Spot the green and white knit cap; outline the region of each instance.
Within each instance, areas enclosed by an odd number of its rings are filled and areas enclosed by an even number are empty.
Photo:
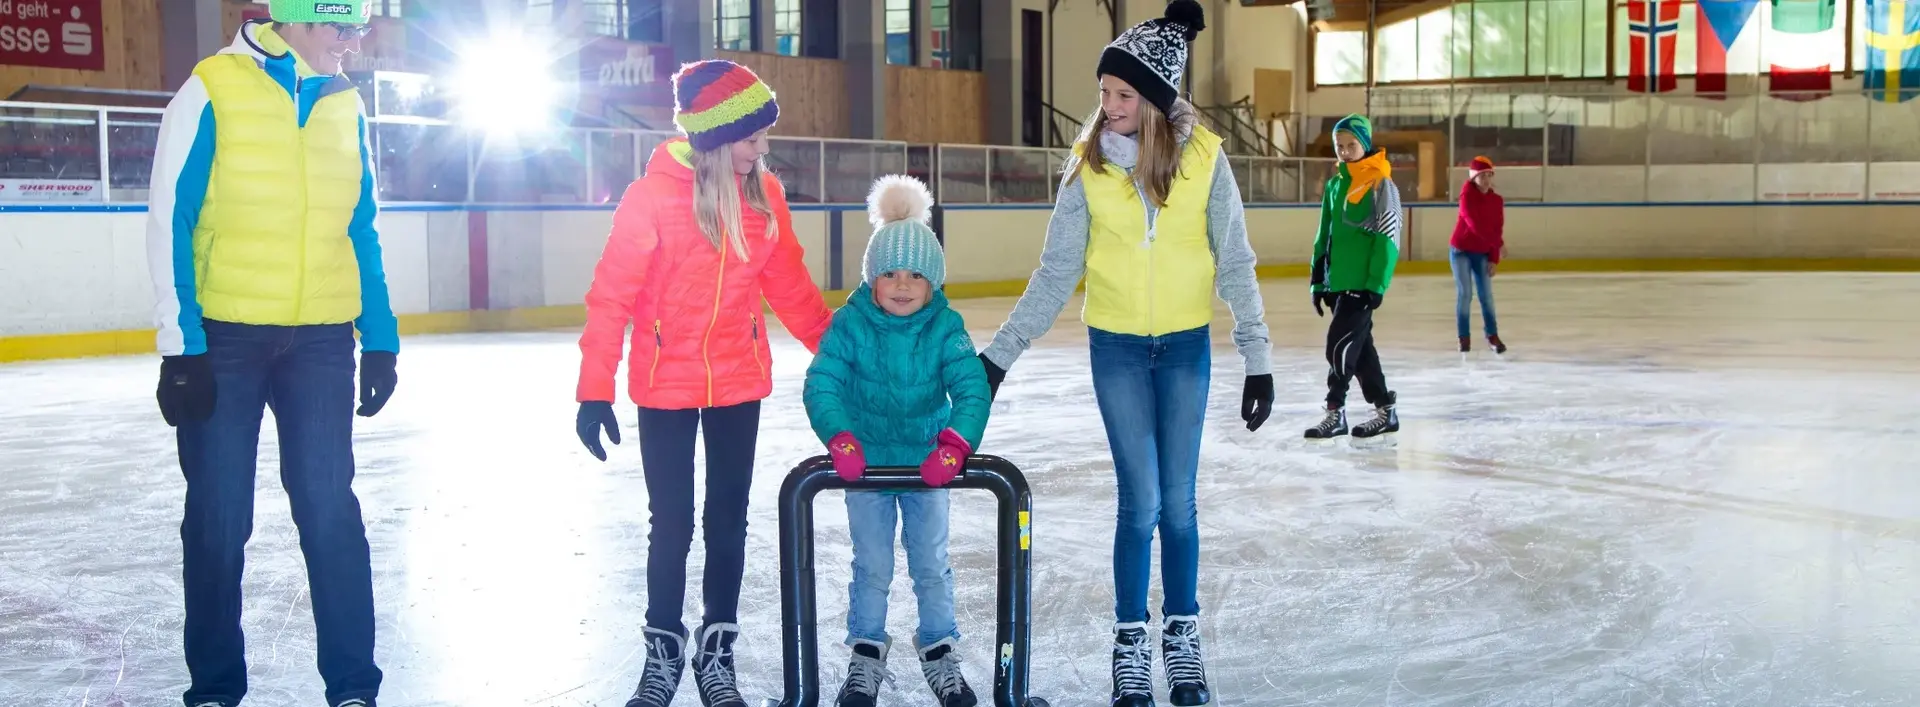
[[[876,228],[868,243],[863,260],[863,280],[869,284],[881,274],[902,269],[921,274],[937,289],[943,286],[946,272],[942,246],[930,226],[932,197],[926,186],[915,178],[902,175],[888,175],[876,181],[868,197],[869,220]]]
[[[271,19],[275,22],[286,23],[330,23],[363,24],[370,23],[372,0],[270,0],[269,7]]]

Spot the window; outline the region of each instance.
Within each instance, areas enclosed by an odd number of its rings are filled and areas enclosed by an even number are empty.
[[[553,24],[554,16],[554,0],[529,0],[526,15],[526,21],[528,25],[536,27],[549,27]]]
[[[802,53],[802,0],[774,0],[774,53],[799,57]]]
[[[952,0],[931,0],[929,23],[930,27],[931,57],[930,66],[934,68],[951,68],[952,60]]]
[[[887,64],[910,66],[916,65],[917,48],[914,35],[914,16],[913,7],[915,0],[885,0],[884,18],[886,38],[886,60]]]
[[[1452,72],[1453,54],[1451,43],[1453,26],[1451,8],[1424,15],[1415,20],[1400,22],[1380,29],[1375,43],[1377,54],[1375,67],[1376,79],[1383,82],[1448,79]]]
[[[716,47],[722,50],[737,51],[754,51],[753,40],[753,0],[716,0],[715,23]]]
[[[403,5],[405,0],[372,0],[372,15],[399,18],[404,17]]]
[[[1366,44],[1364,33],[1359,31],[1317,32],[1315,39],[1314,82],[1321,85],[1358,84],[1365,82],[1365,50]]]
[[[576,0],[580,9],[582,28],[586,34],[620,37],[624,37],[626,33],[626,14],[625,0]]]
[[[1442,81],[1452,78],[1501,78],[1514,77],[1598,78],[1606,76],[1606,13],[1612,0],[1463,0],[1451,8],[1442,8],[1378,28],[1375,43],[1375,82]],[[1316,83],[1361,83],[1364,72],[1364,34],[1358,31],[1318,32],[1316,39]],[[1347,76],[1345,81],[1329,81],[1333,76]],[[1690,53],[1683,67],[1691,72]]]

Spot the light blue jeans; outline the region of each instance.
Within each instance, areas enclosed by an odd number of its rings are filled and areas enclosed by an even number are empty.
[[[1451,249],[1450,260],[1456,287],[1456,317],[1458,336],[1464,338],[1470,336],[1470,306],[1476,289],[1480,300],[1485,333],[1488,337],[1498,334],[1488,255]]]
[[[886,630],[889,597],[894,567],[894,538],[897,527],[907,555],[908,567],[918,605],[917,647],[931,644],[947,638],[960,638],[955,617],[953,575],[948,556],[949,497],[946,490],[901,492],[848,492],[846,498],[853,553],[847,644],[857,639],[886,643],[890,640]]]

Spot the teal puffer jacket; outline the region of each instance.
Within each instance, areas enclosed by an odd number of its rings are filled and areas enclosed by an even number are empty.
[[[803,399],[814,431],[823,443],[845,430],[862,442],[869,466],[917,466],[933,451],[936,436],[949,426],[978,449],[990,411],[989,386],[961,316],[949,308],[947,298],[937,290],[923,309],[905,318],[889,314],[873,302],[870,286],[862,283],[835,314],[806,376]]]

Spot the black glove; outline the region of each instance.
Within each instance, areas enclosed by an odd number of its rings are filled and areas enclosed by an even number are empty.
[[[374,351],[362,351],[359,370],[360,386],[359,399],[361,404],[355,414],[369,418],[379,413],[390,398],[397,384],[397,356],[394,352]]]
[[[613,412],[612,403],[607,401],[586,401],[580,403],[576,421],[577,434],[588,451],[601,461],[605,461],[607,456],[600,442],[601,432],[603,428],[608,439],[616,446],[620,443],[619,423]]]
[[[216,386],[210,363],[205,355],[164,356],[156,396],[164,419],[169,426],[178,427],[181,423],[205,421],[212,416],[216,399]]]
[[[1249,431],[1256,431],[1269,417],[1274,396],[1273,379],[1271,374],[1247,375],[1243,394],[1242,415]]]
[[[997,398],[997,392],[1006,375],[1006,371],[990,360],[985,354],[981,353],[979,358],[985,370],[990,390],[990,400]]]
[[[1368,310],[1375,310],[1379,308],[1383,301],[1383,295],[1377,292],[1363,290],[1352,293],[1362,301]]]
[[[1334,295],[1328,292],[1312,292],[1311,295],[1313,305],[1318,316],[1325,317],[1325,308],[1332,308]]]

